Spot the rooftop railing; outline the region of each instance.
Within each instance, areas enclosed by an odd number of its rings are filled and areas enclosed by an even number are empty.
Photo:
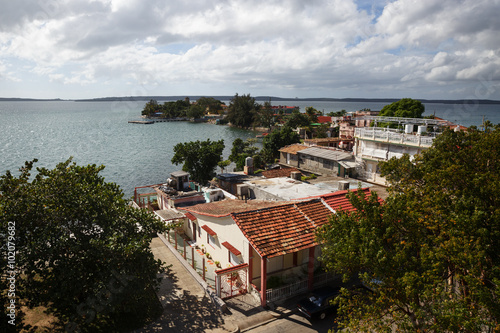
[[[434,137],[404,133],[395,132],[394,130],[390,130],[383,128],[370,127],[368,128],[355,128],[355,137],[358,138],[367,139],[376,141],[407,145],[423,147],[431,147]]]

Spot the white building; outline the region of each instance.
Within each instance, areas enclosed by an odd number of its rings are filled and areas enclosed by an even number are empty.
[[[359,166],[356,171],[358,178],[378,184],[385,185],[385,178],[380,176],[379,161],[387,161],[393,157],[399,158],[406,154],[413,156],[432,146],[433,140],[442,130],[444,126],[449,126],[449,122],[441,120],[414,118],[378,117],[372,117],[368,116],[361,119],[375,121],[375,127],[363,127],[355,129],[355,135],[356,141],[353,151]],[[386,123],[390,122],[398,124],[399,129],[386,128],[376,127],[376,123]]]

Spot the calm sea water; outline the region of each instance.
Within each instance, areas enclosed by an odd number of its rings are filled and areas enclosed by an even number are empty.
[[[225,144],[224,159],[229,155],[232,142],[237,138],[247,139],[255,136],[254,132],[202,123],[198,124],[183,122],[158,123],[151,125],[128,124],[128,120],[138,119],[145,102],[87,102],[56,101],[52,102],[0,102],[0,174],[4,174],[7,169],[15,173],[26,161],[36,158],[40,161],[35,165],[51,168],[72,156],[78,165],[95,164],[107,166],[102,173],[107,181],[116,182],[122,189],[127,197],[132,195],[134,187],[164,182],[172,171],[180,170],[181,166],[172,165],[173,148],[176,143],[198,140],[224,140]],[[500,105],[476,105],[472,103],[467,105],[426,104],[426,114],[434,114],[466,126],[482,124],[483,116],[494,123],[500,123]],[[342,110],[353,111],[365,108],[380,110],[386,103],[301,102],[292,100],[272,104],[299,105],[302,111],[309,106],[325,112]]]

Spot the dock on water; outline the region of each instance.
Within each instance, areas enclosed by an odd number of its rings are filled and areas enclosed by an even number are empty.
[[[151,120],[135,120],[133,121],[128,121],[128,123],[141,124],[154,124],[155,121]]]

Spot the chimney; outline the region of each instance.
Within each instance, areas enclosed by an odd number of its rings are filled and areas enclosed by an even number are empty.
[[[349,190],[349,182],[347,181],[340,181],[338,182],[339,186],[338,189],[341,190]]]

